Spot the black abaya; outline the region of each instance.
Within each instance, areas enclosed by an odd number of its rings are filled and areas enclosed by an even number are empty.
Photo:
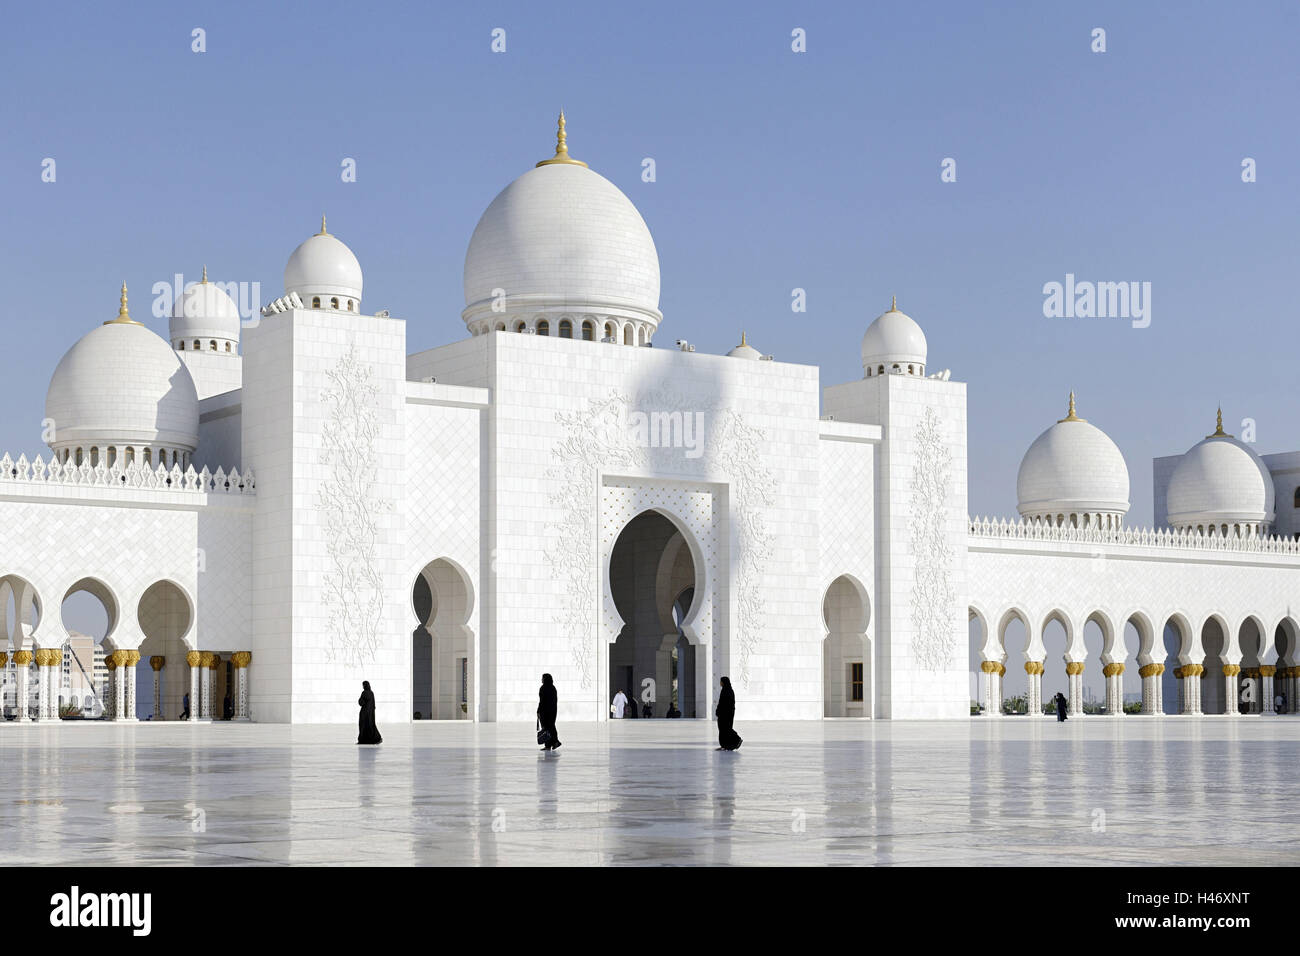
[[[373,693],[367,685],[358,701],[360,707],[358,744],[382,744],[382,737],[378,731],[375,718],[375,698]]]
[[[728,679],[723,678],[723,684],[716,712],[719,736],[719,743],[722,748],[729,751],[737,750],[743,741],[733,728],[735,709],[735,695]]]
[[[1056,704],[1057,717],[1058,723],[1067,719],[1067,701],[1062,695],[1058,693],[1055,698]]]
[[[561,745],[556,728],[558,705],[557,691],[549,674],[543,676],[543,683],[539,690],[539,705],[537,711],[537,715],[541,728],[551,734],[551,739],[544,749],[549,750],[557,749]]]

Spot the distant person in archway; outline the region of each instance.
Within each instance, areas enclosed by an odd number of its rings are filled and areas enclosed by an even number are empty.
[[[720,749],[731,751],[738,749],[743,742],[741,737],[734,731],[733,726],[736,704],[734,692],[728,677],[723,676],[721,680],[722,687],[716,711]]]
[[[558,749],[561,745],[556,728],[558,705],[557,691],[554,685],[552,675],[545,672],[542,676],[542,684],[539,690],[539,702],[537,713],[539,728],[539,740],[544,738],[543,749],[547,751]]]
[[[382,744],[382,738],[377,728],[375,716],[376,707],[375,698],[368,681],[363,681],[363,690],[358,702],[360,708],[359,719],[359,733],[357,743],[361,745]]]
[[[186,720],[190,719],[190,695],[187,693],[183,695],[183,709],[178,719],[181,720]]]
[[[1063,694],[1058,691],[1054,698],[1054,702],[1056,707],[1056,712],[1058,723],[1067,719],[1067,700]]]
[[[610,708],[611,716],[616,719],[623,719],[628,700],[621,688],[614,697]]]
[[[676,704],[670,702],[669,708],[665,716],[667,718],[680,718],[682,713],[678,710]]]

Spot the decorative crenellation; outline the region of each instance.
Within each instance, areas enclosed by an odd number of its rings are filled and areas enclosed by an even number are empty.
[[[237,467],[227,472],[221,468],[212,473],[207,467],[196,472],[191,464],[183,471],[178,464],[169,469],[162,465],[153,468],[142,462],[115,465],[63,464],[53,457],[48,463],[39,455],[30,462],[24,453],[16,460],[6,453],[0,460],[0,494],[5,494],[5,482],[38,482],[53,485],[183,491],[211,494],[251,495],[255,493],[255,481],[251,469],[241,474]]]
[[[1034,540],[1070,543],[1123,545],[1176,549],[1300,555],[1300,540],[1275,536],[1264,537],[1209,534],[1191,530],[1128,528],[1113,530],[1086,529],[1067,526],[1052,526],[1032,520],[972,517],[968,521],[968,536],[975,538]]]

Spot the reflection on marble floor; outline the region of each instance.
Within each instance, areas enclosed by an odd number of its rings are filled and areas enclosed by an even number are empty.
[[[354,728],[247,724],[0,725],[0,864],[479,864],[483,865],[638,864],[1293,864],[1299,859],[1300,787],[1294,758],[1300,719],[1285,717],[1047,721],[737,723],[746,744],[736,754],[716,751],[712,723],[663,720],[560,726],[564,748],[549,757],[537,753],[530,724],[431,723],[384,727],[382,748],[357,748]]]

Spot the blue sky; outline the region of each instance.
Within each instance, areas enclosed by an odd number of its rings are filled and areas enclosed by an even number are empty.
[[[1130,465],[1134,524],[1151,521],[1150,458],[1183,451],[1210,431],[1220,400],[1231,432],[1255,418],[1260,453],[1300,448],[1293,387],[1300,180],[1300,61],[1294,52],[1300,9],[1295,3],[901,4],[654,4],[242,4],[24,5],[8,10],[0,50],[8,97],[0,162],[0,260],[7,305],[0,373],[6,392],[0,447],[37,453],[45,389],[59,357],[79,336],[116,314],[119,283],[131,285],[133,314],[147,316],[150,286],[175,274],[261,282],[264,302],[279,294],[285,258],[328,212],[331,231],[354,248],[366,273],[366,307],[406,318],[411,351],[463,338],[461,273],[466,244],[480,213],[503,186],[552,152],[556,110],[566,108],[571,152],[621,187],[642,211],[657,241],[662,267],[662,342],[685,337],[707,352],[728,350],[746,328],[751,343],[781,360],[821,365],[824,385],[861,376],[858,340],[892,295],[927,331],[931,366],[968,383],[971,512],[1014,514],[1017,463],[1036,435],[1065,413],[1067,391],[1078,391],[1079,412],[1116,440]],[[1152,283],[1152,325],[1136,330],[1124,319],[1045,319],[1042,286],[1070,273],[1082,279]],[[792,288],[807,289],[808,313],[790,312]],[[342,158],[357,159],[358,182],[340,181]],[[1106,29],[1107,53],[1090,52],[1092,28]],[[1242,158],[1257,160],[1258,182],[1241,182]],[[790,52],[793,28],[807,30],[807,53]],[[939,181],[944,157],[957,160],[957,182]],[[207,53],[190,52],[193,28],[206,30]],[[642,158],[656,160],[657,182],[640,181]],[[494,27],[506,29],[506,53],[489,50]],[[57,160],[57,182],[41,182],[43,158]]]

